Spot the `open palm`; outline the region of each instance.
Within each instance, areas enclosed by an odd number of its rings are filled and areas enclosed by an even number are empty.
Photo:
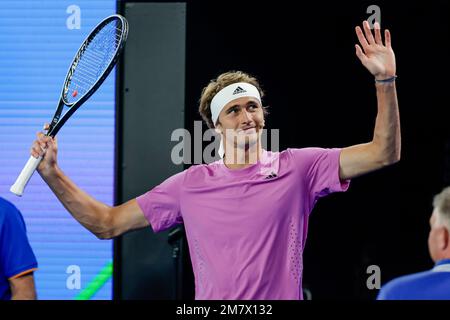
[[[391,36],[389,30],[386,29],[384,33],[385,37],[385,44],[383,45],[380,28],[380,24],[376,23],[374,25],[374,30],[375,37],[374,37],[367,21],[363,21],[363,25],[364,33],[358,25],[355,29],[361,47],[357,44],[355,45],[356,49],[356,54],[362,63],[371,73],[378,80],[379,80],[394,76],[396,72],[395,56],[391,46]]]

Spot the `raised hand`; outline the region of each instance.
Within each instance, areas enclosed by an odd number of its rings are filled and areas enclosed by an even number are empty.
[[[355,29],[361,47],[357,44],[355,45],[356,49],[356,54],[362,63],[371,73],[378,80],[382,80],[396,75],[396,69],[395,56],[391,46],[391,36],[389,30],[384,30],[385,44],[383,44],[380,27],[377,21],[374,25],[374,36],[367,21],[363,21],[363,25],[364,33],[358,25]]]
[[[37,169],[39,173],[46,173],[54,169],[57,163],[57,142],[56,137],[54,138],[45,135],[41,132],[37,132],[37,138],[34,142],[30,151],[31,155],[36,158],[40,157],[44,157],[43,158],[39,165]],[[45,123],[44,130],[48,130],[49,125]]]

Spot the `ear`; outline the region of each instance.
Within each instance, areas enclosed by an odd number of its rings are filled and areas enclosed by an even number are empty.
[[[264,115],[264,111],[263,113],[261,125],[263,129],[265,126],[265,120],[266,116]]]
[[[442,236],[443,248],[445,249],[449,249],[450,245],[450,232],[448,228],[443,227]]]
[[[438,247],[440,250],[444,250],[448,247],[449,243],[449,233],[446,227],[444,226],[439,226],[436,231],[437,233],[437,237]]]
[[[214,129],[217,134],[221,134],[222,132],[222,128],[220,123],[218,122]]]

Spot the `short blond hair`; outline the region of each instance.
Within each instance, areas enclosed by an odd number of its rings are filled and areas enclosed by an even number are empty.
[[[445,188],[433,198],[433,205],[434,209],[437,209],[438,213],[448,227],[450,227],[450,186]]]
[[[244,82],[249,83],[255,86],[258,90],[262,99],[264,95],[258,80],[254,77],[244,72],[240,71],[229,71],[220,75],[215,79],[211,80],[207,86],[203,88],[200,100],[199,111],[200,114],[207,125],[211,129],[215,127],[215,125],[212,120],[212,116],[210,106],[212,100],[217,93],[225,87],[234,83],[240,82]],[[268,115],[267,107],[263,106],[263,110],[264,116]]]

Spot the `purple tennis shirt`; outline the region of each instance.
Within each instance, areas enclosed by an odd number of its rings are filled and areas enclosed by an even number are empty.
[[[333,192],[346,191],[350,181],[339,181],[339,157],[342,149],[304,148],[273,152],[263,150],[262,157],[257,163],[243,169],[232,170],[226,167],[221,160],[205,165],[195,165],[169,178],[148,192],[138,197],[137,201],[155,233],[184,222],[195,278],[196,299],[241,299],[245,300],[286,299],[302,299],[302,278],[303,262],[302,257],[306,239],[309,215],[318,199]]]

